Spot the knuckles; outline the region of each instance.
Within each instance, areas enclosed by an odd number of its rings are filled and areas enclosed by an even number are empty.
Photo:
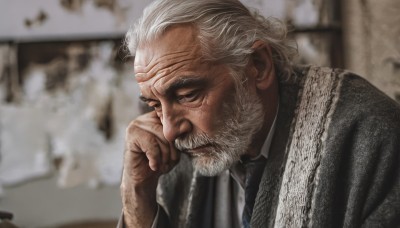
[[[142,167],[136,167],[132,164],[136,164],[134,160],[138,159],[140,166],[147,166],[150,164],[141,156],[145,156],[153,162],[156,161],[161,169],[159,169],[159,173],[165,174],[174,168],[180,159],[179,152],[175,149],[170,147],[168,142],[161,138],[162,134],[162,125],[158,117],[152,112],[140,116],[129,123],[125,130],[125,134],[126,152],[131,152],[130,155],[125,155],[124,163],[124,167],[130,170],[147,170]],[[167,155],[169,159],[162,161],[162,154]],[[121,183],[121,189],[125,189]],[[145,177],[150,174],[144,174]]]
[[[162,132],[162,126],[160,120],[156,117],[155,117],[153,112],[151,112],[140,116],[135,119],[129,123],[129,124],[125,131],[127,137],[135,134],[138,131],[147,131],[152,133],[155,134],[159,132]]]

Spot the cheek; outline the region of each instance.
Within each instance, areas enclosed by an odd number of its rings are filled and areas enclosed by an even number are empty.
[[[190,114],[192,116],[191,121],[193,125],[197,131],[205,133],[210,136],[213,136],[218,130],[221,125],[221,122],[224,121],[224,114],[222,106],[223,102],[218,102],[214,103],[211,103],[203,104],[201,108],[195,111]]]
[[[234,99],[235,89],[233,82],[225,80],[219,83],[218,86],[213,87],[207,94],[204,98],[200,107],[193,110],[193,117],[192,119],[194,127],[198,129],[201,132],[203,132],[212,137],[219,132],[223,124],[230,113],[227,113],[227,109],[223,108],[230,104],[233,104]]]

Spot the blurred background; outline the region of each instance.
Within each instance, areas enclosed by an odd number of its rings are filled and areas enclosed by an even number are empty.
[[[119,185],[122,163],[124,129],[131,120],[140,113],[141,105],[138,100],[138,88],[134,81],[132,63],[122,47],[124,34],[132,23],[140,16],[143,9],[152,0],[0,0],[0,211],[8,211],[14,214],[13,222],[20,227],[114,227],[121,212]],[[298,43],[300,53],[295,62],[301,63],[346,68],[364,77],[391,97],[400,103],[400,0],[342,0],[241,0],[244,4],[259,11],[264,15],[280,18],[289,24],[292,36]]]

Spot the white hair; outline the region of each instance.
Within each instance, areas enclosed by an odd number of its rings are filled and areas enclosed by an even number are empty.
[[[206,60],[223,62],[235,70],[243,69],[253,52],[252,45],[258,40],[268,43],[271,49],[272,57],[277,74],[279,78],[284,80],[289,78],[292,73],[291,58],[298,52],[294,44],[287,39],[287,28],[282,22],[276,19],[272,18],[267,19],[255,12],[251,12],[241,3],[237,0],[156,0],[146,8],[142,16],[128,32],[126,36],[126,45],[132,55],[135,55],[136,49],[139,45],[149,42],[159,37],[171,26],[185,24],[191,24],[198,32],[198,38],[200,42],[203,56]]]

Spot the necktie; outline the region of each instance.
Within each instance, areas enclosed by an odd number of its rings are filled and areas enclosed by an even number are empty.
[[[259,188],[260,181],[262,176],[266,161],[265,157],[262,157],[254,161],[248,161],[243,164],[245,169],[246,174],[245,185],[245,204],[242,216],[242,222],[244,228],[250,228],[250,221],[252,214],[256,196]]]

